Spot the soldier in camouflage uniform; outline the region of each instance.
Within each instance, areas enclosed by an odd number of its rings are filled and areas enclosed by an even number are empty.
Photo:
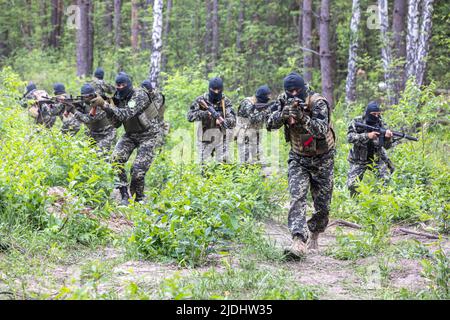
[[[200,121],[197,133],[199,160],[201,164],[215,156],[218,162],[226,162],[229,160],[228,149],[230,140],[232,137],[232,133],[230,129],[234,128],[236,123],[236,116],[231,102],[223,93],[223,82],[221,78],[212,78],[209,82],[209,91],[196,98],[192,104],[187,114],[187,119],[189,122]],[[218,119],[214,119],[209,111],[205,109],[205,104],[213,107],[220,117]]]
[[[30,82],[26,89],[26,92],[23,97],[21,103],[23,107],[28,108],[29,113],[34,120],[37,125],[43,125],[47,128],[51,128],[54,124],[57,116],[53,115],[52,105],[48,103],[38,103],[38,101],[44,100],[48,99],[48,94],[46,91],[37,89],[34,83]],[[29,103],[27,102],[31,100],[36,101],[29,107]]]
[[[391,164],[390,170],[393,171],[393,167],[387,155],[386,150],[392,146],[392,132],[389,130],[386,131],[383,147],[379,144],[379,132],[368,132],[364,129],[356,126],[355,122],[364,123],[374,127],[385,126],[380,117],[381,111],[379,105],[375,102],[370,102],[367,107],[364,116],[356,117],[349,125],[348,130],[347,139],[353,146],[349,153],[348,160],[350,164],[347,180],[347,185],[352,196],[357,195],[356,188],[357,182],[361,180],[364,174],[367,169],[376,169],[379,178],[386,180],[389,176],[386,168]]]
[[[80,130],[81,124],[73,115],[73,114],[65,112],[65,106],[61,103],[56,103],[52,105],[52,112],[51,110],[52,115],[59,116],[62,122],[61,133],[68,133],[74,135]],[[53,86],[54,90],[54,94],[57,99],[64,99],[70,96],[66,93],[65,86],[61,83],[55,83]]]
[[[115,185],[120,191],[122,199],[121,203],[126,206],[129,201],[127,174],[124,167],[134,149],[137,149],[137,155],[131,169],[131,174],[130,191],[132,196],[135,196],[135,201],[140,202],[144,200],[144,196],[145,176],[154,158],[154,151],[157,141],[160,129],[158,118],[158,108],[155,102],[151,102],[146,92],[141,88],[133,88],[131,80],[125,73],[121,73],[116,78],[116,92],[113,97],[114,105],[105,103],[101,97],[97,97],[98,102],[96,102],[107,114],[111,121],[117,125],[123,124],[126,133],[121,137],[115,148],[113,155],[113,161],[118,166],[119,170],[118,180]]]
[[[111,147],[116,141],[116,129],[108,119],[105,112],[98,109],[94,102],[97,95],[93,87],[89,83],[82,86],[80,93],[85,100],[81,105],[74,106],[71,108],[66,107],[66,111],[73,113],[74,118],[81,123],[84,123],[89,130],[88,135],[90,137],[95,141],[99,151],[103,153],[109,151]]]
[[[267,126],[268,130],[277,129],[284,126],[286,140],[290,141],[291,147],[288,163],[288,181],[291,198],[288,220],[288,225],[293,237],[293,244],[288,250],[288,254],[298,257],[306,255],[308,249],[318,249],[318,241],[319,233],[323,232],[327,226],[333,187],[333,174],[335,147],[335,138],[331,123],[331,109],[326,99],[322,96],[307,89],[302,77],[295,73],[291,73],[284,80],[284,86],[285,92],[280,95],[277,100],[277,110],[270,115]],[[308,189],[310,188],[314,204],[314,212],[310,220],[306,221],[306,205]]]
[[[239,154],[239,159],[241,163],[261,163],[262,159],[262,139],[261,129],[263,129],[267,120],[271,110],[271,106],[269,103],[271,91],[267,85],[259,87],[256,91],[255,96],[245,98],[240,104],[238,109],[237,126],[238,129],[236,134]]]
[[[98,67],[94,72],[94,76],[90,84],[93,86],[97,94],[101,95],[103,97],[110,97],[114,94],[115,90],[114,86],[104,81],[104,71],[102,68]]]
[[[150,100],[154,102],[156,107],[158,108],[158,115],[157,119],[160,127],[160,129],[157,141],[156,147],[160,147],[164,145],[165,141],[165,137],[167,136],[169,128],[169,124],[164,121],[165,105],[165,96],[157,89],[152,87],[150,80],[145,80],[141,83],[141,87],[145,90],[148,95]]]

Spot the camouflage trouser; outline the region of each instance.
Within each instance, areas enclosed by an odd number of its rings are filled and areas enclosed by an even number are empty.
[[[303,157],[295,153],[291,150],[289,154],[288,167],[288,177],[289,189],[291,196],[291,200],[288,219],[288,225],[293,237],[299,237],[306,242],[308,235],[308,229],[312,232],[322,232],[326,229],[332,196],[333,186],[334,150],[322,155],[311,157]],[[311,218],[306,223],[306,209],[308,188],[310,189],[314,204],[314,212]]]
[[[214,156],[217,162],[228,163],[230,158],[229,155],[229,139],[233,137],[231,131],[224,134],[220,130],[216,129],[210,129],[206,131],[213,140],[209,141],[200,141],[197,146],[198,150],[198,159],[200,163],[204,163],[211,160]]]
[[[347,182],[346,184],[349,190],[351,195],[353,196],[357,194],[356,187],[357,187],[357,183],[363,179],[364,174],[367,169],[371,170],[374,169],[377,171],[377,175],[380,179],[387,180],[389,179],[389,175],[387,171],[387,166],[385,162],[381,160],[375,163],[356,163],[350,162],[350,167],[347,178]]]
[[[261,163],[262,159],[262,140],[261,142],[262,136],[260,130],[254,129],[249,129],[245,130],[240,130],[237,139],[239,158],[240,163]]]
[[[145,176],[154,158],[154,151],[158,136],[158,132],[146,132],[142,133],[129,134],[125,133],[116,145],[113,155],[113,161],[118,168],[119,172],[118,177],[118,181],[116,181],[115,186],[117,188],[128,186],[128,181],[127,174],[124,168],[125,165],[131,155],[133,150],[137,148],[137,154],[131,169],[131,178],[130,189],[131,195],[136,195],[136,201],[142,200],[144,196]]]
[[[111,126],[111,127],[105,130],[101,131],[89,132],[88,136],[92,137],[95,141],[98,148],[99,152],[105,152],[109,151],[116,141],[116,130],[115,128]]]
[[[68,116],[70,117],[66,117],[62,116],[61,118],[62,122],[61,132],[65,134],[67,133],[73,136],[74,135],[80,130],[81,124],[73,115]]]

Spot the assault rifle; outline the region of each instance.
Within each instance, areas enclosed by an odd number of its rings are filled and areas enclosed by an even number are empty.
[[[276,104],[277,101],[274,101],[270,103],[257,103],[254,105],[253,110],[261,111],[264,110],[272,110],[272,109]]]
[[[372,126],[362,123],[357,122],[354,124],[358,127],[377,132],[381,133],[380,134],[379,139],[380,144],[384,146],[384,142],[385,134],[388,129],[386,129],[382,127],[376,127]],[[411,136],[410,136],[405,133],[391,130],[393,136],[408,139],[406,140],[418,141],[418,138]]]
[[[291,106],[291,108],[299,108],[302,112],[307,109],[307,106],[305,102],[299,98],[298,97],[294,97],[294,98],[288,100],[290,103],[287,104]],[[296,122],[296,121],[293,117],[289,117],[288,122],[289,125],[291,126],[295,124]]]
[[[220,126],[222,128],[227,129],[231,129],[226,123],[226,122],[220,114],[220,113],[215,110],[213,106],[203,99],[202,98],[199,102],[200,107],[208,111],[215,120],[219,120]]]

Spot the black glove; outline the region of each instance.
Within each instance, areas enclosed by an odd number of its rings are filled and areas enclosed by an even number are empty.
[[[297,121],[301,120],[303,117],[303,113],[301,109],[300,110],[301,106],[297,106],[295,107],[291,107],[289,113],[289,117],[291,117],[295,119]]]
[[[282,111],[281,116],[284,121],[287,121],[289,119],[290,115],[290,108],[289,106],[285,106]]]

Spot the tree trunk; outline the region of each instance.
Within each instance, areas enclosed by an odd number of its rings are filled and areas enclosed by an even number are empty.
[[[139,27],[138,6],[137,0],[132,0],[131,3],[131,45],[134,52],[138,51],[138,43]]]
[[[52,9],[51,14],[51,20],[52,28],[49,39],[49,45],[55,48],[58,48],[60,44],[60,39],[62,35],[62,17],[64,13],[63,8],[63,1],[61,0],[52,0],[52,4],[51,5]]]
[[[419,18],[420,14],[419,9],[419,1],[410,0],[408,4],[407,35],[406,49],[407,53],[406,72],[406,76],[405,80],[411,77],[416,75],[416,61],[417,51],[419,36]]]
[[[140,29],[141,39],[141,45],[140,45],[142,50],[147,50],[151,49],[151,47],[149,39],[149,28],[148,23],[144,20]],[[145,0],[141,5],[142,11],[146,14],[148,13],[148,9],[149,7],[153,7],[153,3],[154,4],[152,0]]]
[[[165,22],[163,30],[163,40],[166,44],[167,43],[169,32],[170,34],[170,22],[172,7],[172,0],[167,1]],[[162,65],[161,69],[164,71],[166,70],[167,60],[168,60],[167,55],[166,53],[163,53],[162,58]]]
[[[311,70],[313,61],[311,52],[307,51],[312,49],[312,0],[303,0],[303,10],[302,14],[303,18],[302,25],[302,33],[303,55],[303,76],[306,82],[312,82],[312,75]]]
[[[103,18],[105,30],[105,36],[109,37],[109,35],[113,34],[114,18],[114,5],[113,0],[107,0],[105,4],[105,9]]]
[[[48,7],[47,5],[47,1],[43,1],[41,2],[40,3],[40,10],[41,28],[41,43],[43,47],[47,47],[49,45],[50,37],[48,31],[48,20],[47,11]]]
[[[356,101],[356,79],[357,65],[356,65],[358,45],[358,29],[360,21],[360,5],[359,0],[353,0],[352,9],[352,15],[350,25],[350,41],[349,50],[348,67],[348,71],[346,83],[346,103],[350,104]]]
[[[77,4],[80,10],[80,15],[79,20],[80,24],[78,29],[77,27],[77,34],[76,38],[77,42],[76,50],[77,56],[77,76],[81,77],[85,76],[89,74],[88,60],[89,42],[89,17],[90,0],[77,0]]]
[[[299,12],[297,24],[298,36],[298,42],[301,47],[302,45],[302,23],[303,19],[302,6],[302,0],[300,0],[298,3],[299,8]]]
[[[212,69],[211,59],[212,49],[212,40],[213,36],[212,33],[213,25],[212,21],[213,9],[213,5],[212,0],[207,0],[205,1],[206,11],[206,15],[205,13],[206,18],[204,43],[205,49],[205,55],[207,63],[206,64],[206,73],[208,74]]]
[[[378,0],[378,5],[380,26],[381,48],[381,54],[384,72],[384,76],[387,90],[387,97],[390,104],[394,104],[396,103],[393,90],[392,72],[391,68],[392,64],[392,60],[390,47],[391,45],[388,33],[389,29],[388,16],[388,5],[387,0]]]
[[[87,28],[88,34],[88,42],[87,63],[87,71],[86,75],[88,75],[92,74],[93,70],[94,52],[94,5],[92,0],[86,0],[86,3],[88,7],[88,24]]]
[[[150,65],[150,73],[149,77],[151,84],[153,88],[157,88],[159,84],[159,78],[161,63],[162,39],[162,32],[163,12],[162,14],[163,6],[163,0],[155,0],[153,8],[153,18],[152,41],[152,49]]]
[[[239,12],[238,19],[238,23],[236,41],[236,49],[238,53],[242,53],[243,51],[243,49],[241,39],[243,31],[244,26],[245,12],[245,7],[244,0],[240,0]]]
[[[432,23],[433,4],[434,0],[423,0],[423,11],[421,15],[422,19],[421,24],[421,31],[418,44],[417,54],[417,58],[416,67],[417,65],[416,74],[416,81],[419,86],[423,84],[424,79],[426,70],[426,66],[427,58],[429,50],[429,43],[431,35]]]
[[[333,107],[333,97],[332,66],[331,55],[329,45],[329,24],[330,20],[329,7],[329,0],[321,0],[320,19],[320,25],[319,29],[320,37],[320,59],[322,82],[322,92],[325,97],[328,101],[330,106]]]
[[[215,67],[217,63],[219,56],[219,27],[218,6],[218,0],[213,0],[213,4],[212,25],[212,67]]]
[[[405,30],[405,24],[407,9],[407,0],[395,0],[394,3],[393,22],[392,27],[393,31],[394,47],[394,55],[395,59],[400,60],[406,60],[406,53]],[[404,63],[397,66],[396,69],[395,83],[394,88],[397,96],[403,90],[404,76]]]
[[[115,47],[118,48],[121,46],[121,40],[122,42],[121,35],[121,11],[122,1],[120,0],[114,0],[114,24],[115,40],[114,38]]]

